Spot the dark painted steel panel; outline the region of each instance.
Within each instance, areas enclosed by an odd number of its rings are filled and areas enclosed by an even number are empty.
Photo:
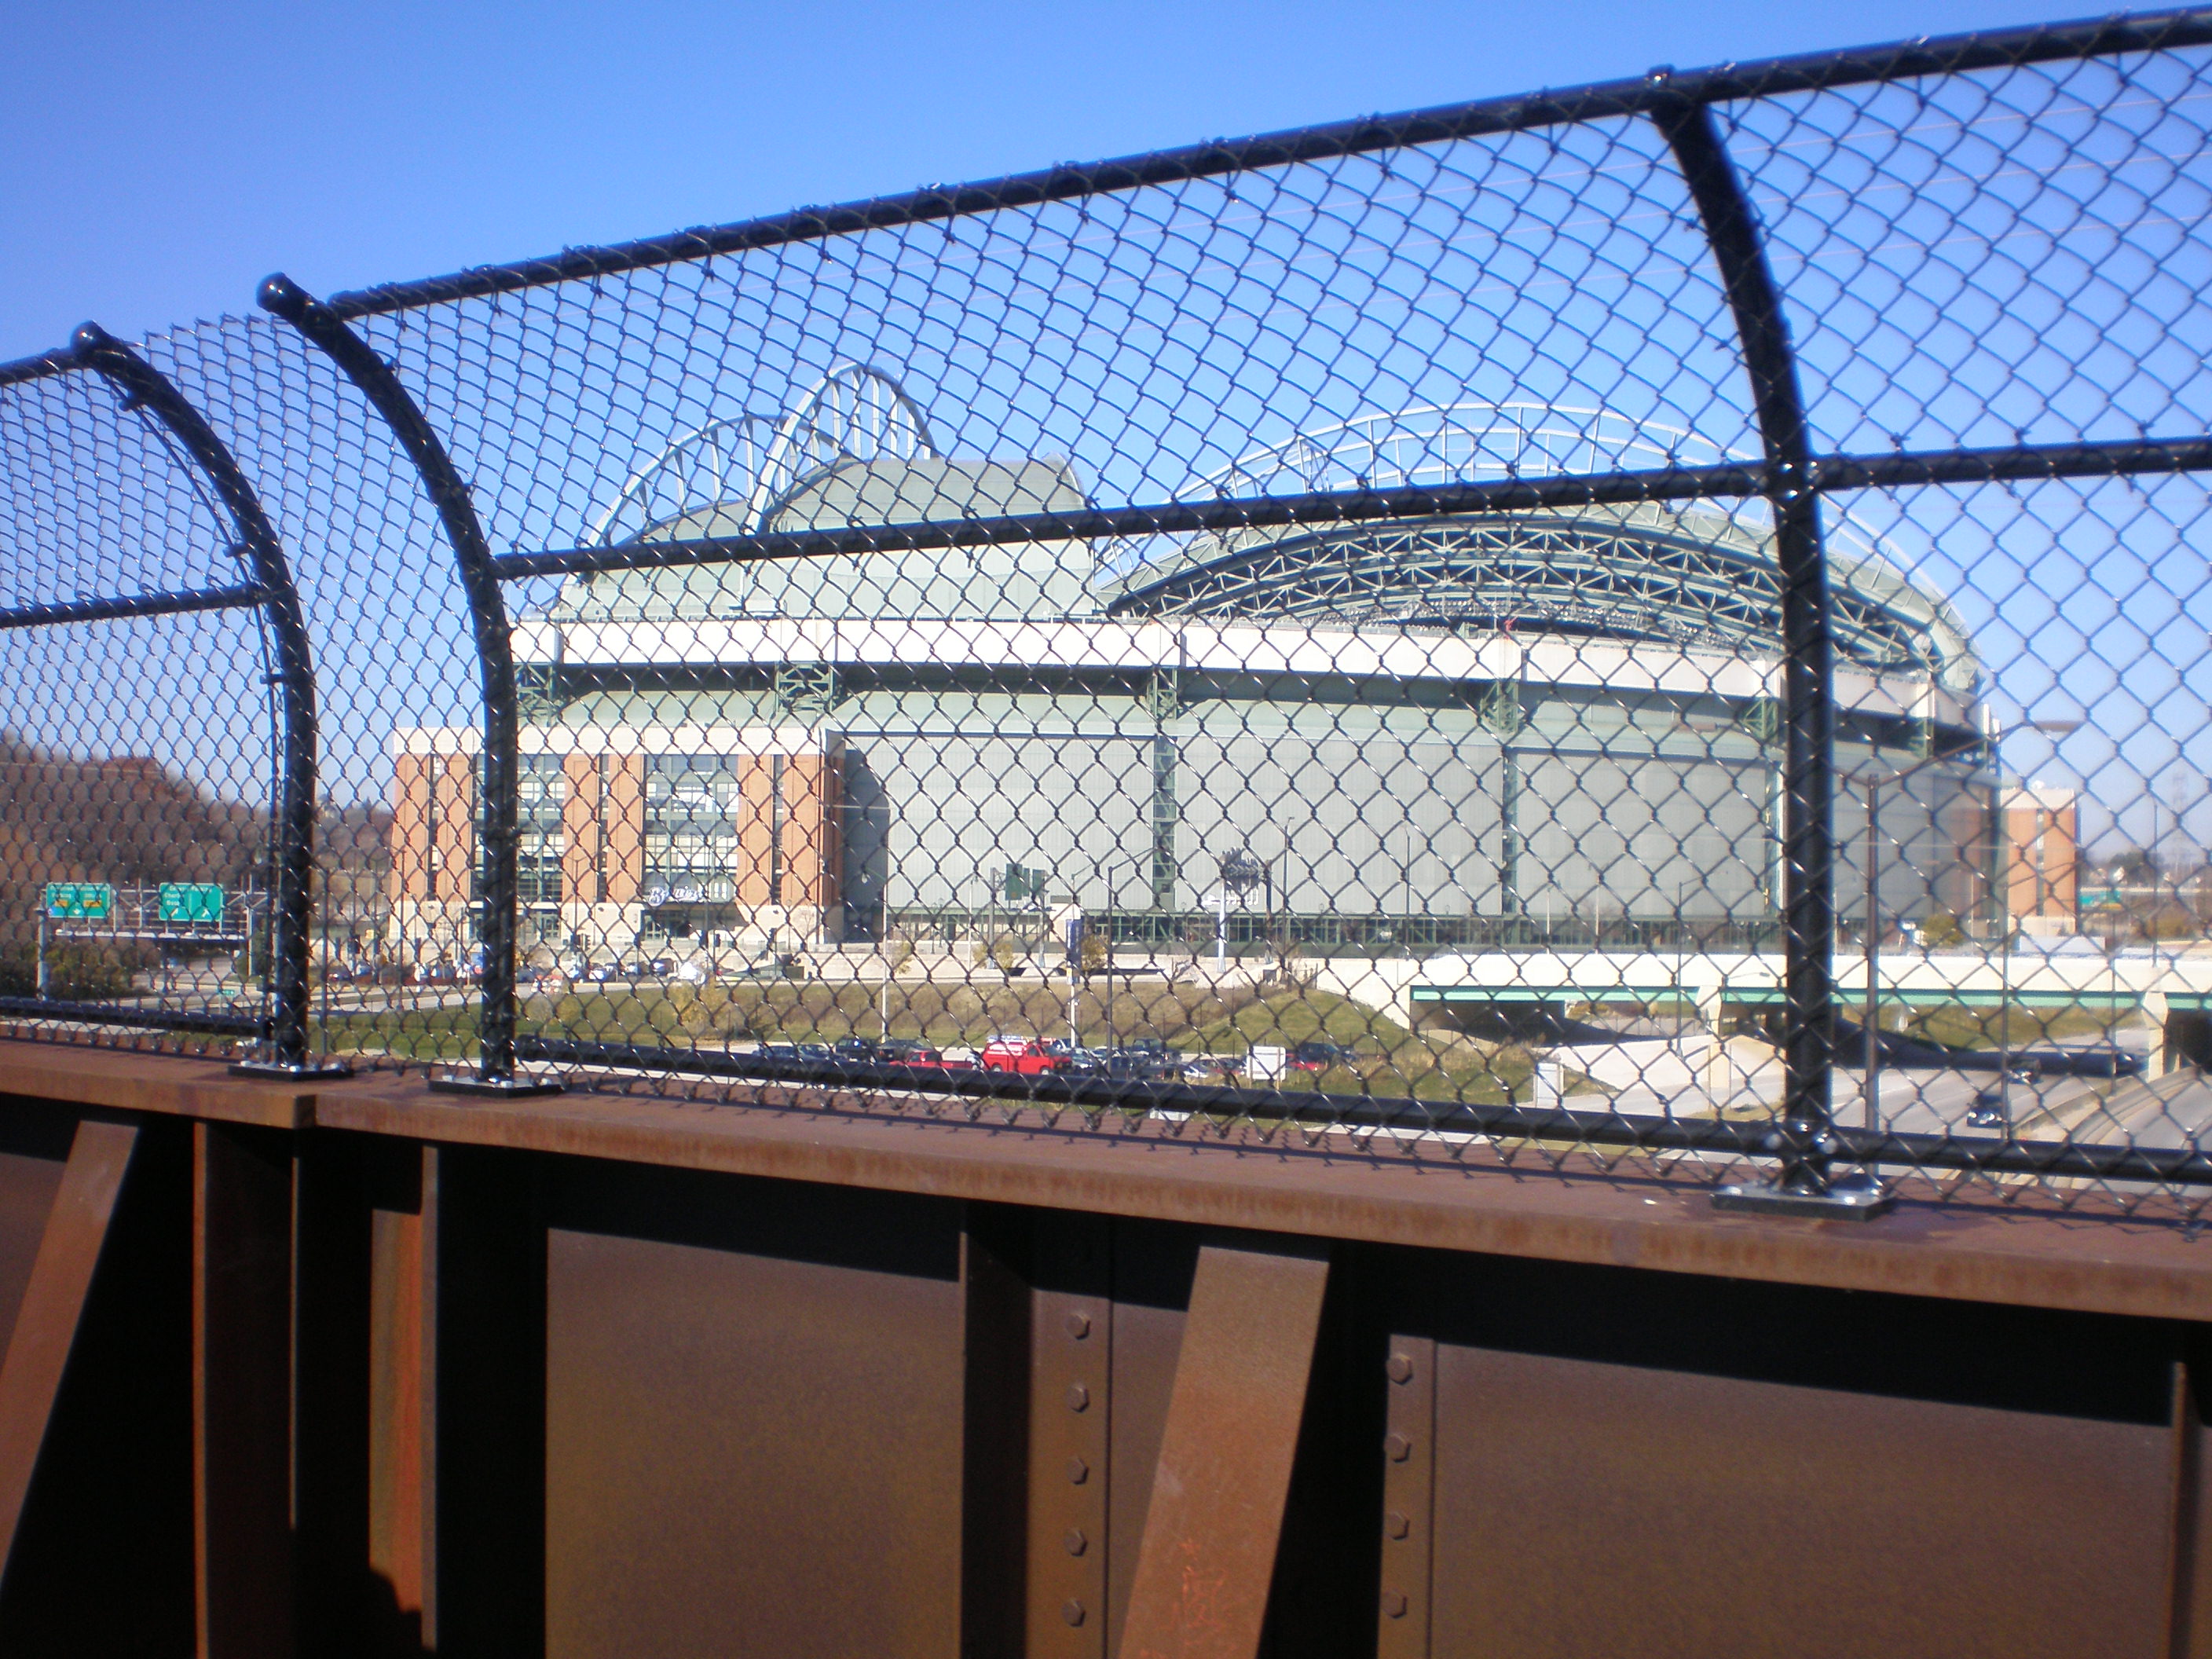
[[[198,1641],[202,1659],[280,1659],[294,1650],[291,1429],[294,1170],[291,1137],[276,1131],[203,1121],[194,1124],[192,1290]]]
[[[4,1352],[59,1185],[76,1114],[10,1100],[0,1127],[0,1354]]]
[[[548,1246],[548,1651],[552,1656],[774,1655],[779,1659],[955,1656],[960,1641],[963,1322],[959,1272],[960,1209],[950,1202],[606,1166],[562,1171]]]
[[[195,1649],[191,1273],[191,1125],[143,1120],[78,1326],[0,1593],[0,1652],[13,1659],[83,1655],[187,1656]]]

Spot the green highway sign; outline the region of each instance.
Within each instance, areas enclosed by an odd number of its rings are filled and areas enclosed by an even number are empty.
[[[45,888],[44,906],[46,915],[55,920],[112,920],[114,914],[114,896],[112,885],[100,883],[49,883]]]
[[[222,923],[225,908],[225,891],[218,884],[162,884],[159,890],[158,920],[166,923]]]

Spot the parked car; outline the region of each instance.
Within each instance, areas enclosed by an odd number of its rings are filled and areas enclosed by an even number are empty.
[[[1043,1042],[1029,1039],[998,1037],[987,1043],[981,1053],[980,1062],[984,1070],[1028,1076],[1058,1073],[1067,1068],[1071,1056],[1064,1053],[1055,1053]]]
[[[939,1049],[917,1042],[902,1040],[884,1044],[880,1060],[881,1064],[917,1069],[949,1070],[953,1068]]]
[[[856,1065],[870,1065],[882,1063],[884,1060],[884,1045],[876,1040],[849,1036],[836,1042],[833,1049],[834,1057],[843,1063]]]
[[[1170,1054],[1164,1043],[1153,1042],[1121,1047],[1109,1052],[1107,1057],[1108,1075],[1129,1080],[1161,1082],[1180,1080],[1185,1074],[1186,1064],[1181,1057]]]
[[[1340,1044],[1322,1040],[1306,1040],[1293,1046],[1289,1060],[1291,1067],[1303,1072],[1317,1073],[1352,1064],[1353,1058],[1352,1050]]]

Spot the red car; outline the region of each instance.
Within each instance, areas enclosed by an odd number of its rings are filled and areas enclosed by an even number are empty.
[[[1067,1057],[1048,1050],[1042,1043],[1030,1039],[997,1038],[984,1046],[979,1060],[983,1069],[1025,1075],[1037,1075],[1064,1071],[1069,1063]]]

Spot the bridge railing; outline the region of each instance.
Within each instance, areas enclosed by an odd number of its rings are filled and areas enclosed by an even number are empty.
[[[5,640],[15,743],[40,768],[152,761],[197,781],[198,811],[246,798],[204,756],[241,728],[210,717],[204,678],[131,662],[100,726],[63,721],[42,652],[82,676],[122,622],[234,603],[259,614],[273,755],[254,782],[270,904],[264,1015],[170,1007],[137,979],[86,1005],[4,1004],[55,1036],[191,1030],[251,1038],[255,1065],[429,1064],[444,1088],[495,1094],[647,1083],[868,1109],[1042,1110],[1109,1131],[1163,1115],[1198,1132],[1389,1137],[1445,1158],[1601,1165],[1626,1154],[1754,1208],[1869,1214],[1910,1170],[2054,1194],[2189,1194],[2207,1182],[2211,808],[2202,538],[2212,422],[2200,264],[2212,218],[2212,12],[2181,11],[1646,76],[945,186],[320,298],[272,276],[261,310],[126,348],[100,335],[4,374],[14,565],[33,572],[56,520],[37,386],[104,375],[189,463],[249,574],[218,587],[25,589]],[[12,849],[17,885],[113,878],[122,842],[95,818]],[[133,518],[118,540],[142,559],[179,532]],[[128,497],[150,460],[101,439]]]

